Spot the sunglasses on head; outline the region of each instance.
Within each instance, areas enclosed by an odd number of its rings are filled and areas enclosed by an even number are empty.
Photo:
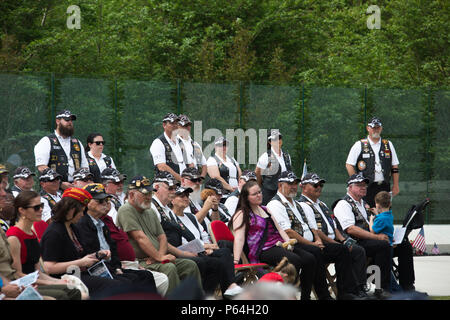
[[[99,146],[100,145],[104,145],[107,143],[104,141],[94,141],[95,144]]]
[[[38,210],[39,212],[39,210],[44,208],[44,203],[40,203],[40,204],[33,206],[29,206],[23,207],[26,209],[31,208],[35,209],[33,210],[37,212]]]

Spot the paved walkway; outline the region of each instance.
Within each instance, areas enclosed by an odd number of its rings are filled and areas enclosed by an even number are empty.
[[[425,256],[421,257],[415,256],[414,258],[415,276],[416,280],[415,285],[417,291],[427,292],[429,296],[450,296],[450,256]]]

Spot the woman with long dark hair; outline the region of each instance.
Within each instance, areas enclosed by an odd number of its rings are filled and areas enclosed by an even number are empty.
[[[239,259],[245,247],[248,248],[248,258],[251,263],[263,262],[273,266],[277,265],[283,257],[287,257],[289,261],[296,267],[297,273],[302,270],[300,277],[301,283],[301,300],[309,300],[315,272],[315,260],[313,255],[294,244],[292,252],[276,244],[279,242],[286,242],[290,240],[285,231],[281,228],[265,206],[261,206],[262,200],[262,193],[259,185],[255,180],[250,180],[243,186],[240,194],[236,212],[229,223],[229,227],[233,230],[234,234],[233,254],[235,264],[239,263]]]
[[[106,142],[103,136],[99,133],[94,132],[88,135],[87,139],[86,152],[86,156],[89,166],[90,172],[93,174],[95,183],[101,183],[101,173],[104,169],[109,168],[116,168],[115,164],[113,160],[110,156],[104,154],[103,152]]]
[[[34,222],[41,221],[43,205],[40,195],[34,191],[23,191],[14,199],[15,216],[12,221],[12,225],[6,233],[10,247],[11,256],[13,260],[12,267],[16,270],[15,277],[18,278],[34,272],[40,270],[39,260],[40,258],[40,247],[37,236],[33,229]],[[39,277],[37,280],[38,290],[41,294],[59,299],[81,299],[81,293],[76,289],[69,289],[65,281],[49,276],[43,272],[39,272]]]

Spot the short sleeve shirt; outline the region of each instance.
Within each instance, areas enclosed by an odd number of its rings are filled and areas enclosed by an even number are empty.
[[[238,176],[237,168],[234,162],[230,157],[226,156],[225,162],[221,157],[217,156],[222,162],[229,170],[229,179],[228,184],[232,187],[238,187],[238,179],[237,174]],[[207,166],[217,166],[218,168],[218,164],[215,158],[211,156],[211,157],[208,158],[207,162]]]
[[[355,166],[358,158],[361,152],[361,141],[357,141],[351,148],[347,158],[346,163]],[[380,162],[379,155],[379,150],[380,152],[382,138],[379,139],[378,143],[374,143],[368,136],[367,138],[371,147],[374,152],[376,164]],[[389,146],[391,150],[392,158],[392,166],[399,165],[399,161],[394,147],[391,141],[389,141]],[[382,172],[379,170],[375,172],[375,177],[374,181],[383,181],[384,179]]]
[[[175,158],[175,160],[172,156],[172,160],[179,165],[180,172],[177,172],[180,174],[186,168],[187,164],[193,163],[189,156],[187,159],[187,163],[185,163],[183,158],[183,154],[177,139],[173,142],[164,132],[164,136],[168,142],[172,150],[172,154]],[[153,142],[150,148],[150,153],[152,157],[155,167],[157,164],[166,163],[166,157],[165,148],[163,142],[158,138],[153,141]]]
[[[333,211],[335,216],[338,220],[342,227],[344,231],[349,227],[353,225],[355,225],[355,217],[350,204],[345,200],[340,200],[336,205]],[[366,220],[367,222],[367,214],[363,204],[360,202],[355,201],[358,209]]]
[[[51,145],[50,140],[46,135],[36,144],[34,148],[35,162],[35,167],[42,165],[48,165],[50,158]],[[70,157],[71,141],[72,137],[65,138],[57,134],[56,129],[54,132],[57,138],[67,157],[68,161],[68,180],[71,181],[73,180],[73,175],[75,168],[73,160],[71,156]],[[78,140],[80,146],[81,154],[81,167],[88,167],[88,164],[85,153],[85,150],[81,142]]]
[[[291,229],[292,225],[285,207],[280,201],[272,200],[268,203],[267,207],[269,211],[283,230]],[[281,198],[283,202],[287,203],[290,208],[299,221],[301,222],[304,233],[303,237],[309,241],[314,241],[314,237],[311,230],[310,226],[308,225],[308,221],[303,221],[301,215],[295,206],[288,201],[279,191],[277,194]],[[307,216],[307,220],[311,220],[311,218]],[[315,219],[313,214],[312,219]]]
[[[117,217],[118,227],[121,228],[124,232],[139,231],[143,231],[155,248],[159,251],[159,244],[158,237],[165,232],[164,231],[154,211],[150,209],[145,210],[141,213],[136,210],[132,205],[127,202],[119,208]],[[142,250],[137,242],[133,238],[129,237],[130,242],[135,252],[138,259],[146,258],[147,256]]]

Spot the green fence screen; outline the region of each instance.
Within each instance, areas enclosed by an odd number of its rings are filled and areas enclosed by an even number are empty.
[[[27,166],[34,171],[34,144],[55,129],[54,114],[63,109],[69,109],[78,116],[75,126],[75,135],[86,147],[86,137],[93,132],[101,132],[106,142],[104,153],[112,156],[119,170],[131,177],[137,174],[153,177],[154,170],[149,148],[153,140],[162,133],[162,117],[169,112],[187,114],[193,122],[191,136],[202,145],[207,159],[213,149],[213,140],[222,134],[232,141],[231,153],[240,163],[242,169],[254,169],[259,155],[266,151],[266,129],[279,129],[283,136],[283,146],[291,155],[296,174],[300,176],[305,160],[309,171],[314,171],[327,180],[322,197],[328,205],[345,194],[347,174],[344,162],[353,143],[366,136],[365,125],[372,115],[379,116],[383,123],[382,137],[392,140],[400,161],[400,194],[393,200],[393,210],[396,223],[400,223],[411,206],[428,196],[432,201],[426,213],[426,223],[450,223],[450,135],[448,125],[450,121],[450,91],[439,88],[400,89],[359,87],[353,88],[329,87],[317,87],[310,85],[279,85],[238,82],[218,83],[203,83],[179,80],[169,81],[105,79],[53,74],[0,74],[0,109],[2,116],[0,135],[0,162],[6,165],[11,173],[17,166]]]

